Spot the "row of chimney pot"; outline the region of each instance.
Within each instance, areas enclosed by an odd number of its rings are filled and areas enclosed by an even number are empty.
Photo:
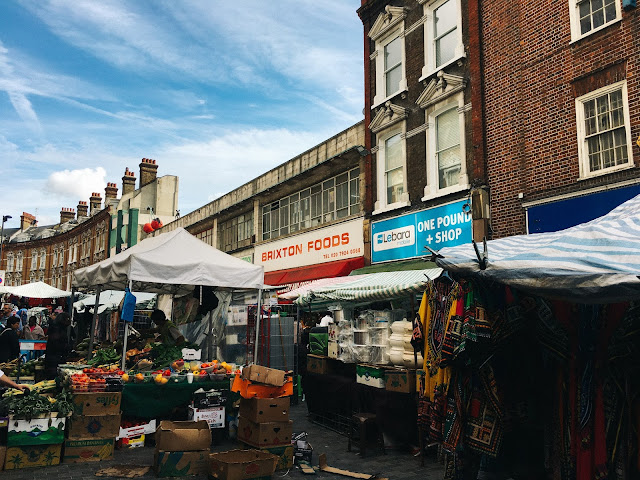
[[[158,166],[155,159],[143,158],[139,164],[140,172],[140,188],[155,181],[157,177],[157,170]],[[136,180],[135,173],[127,167],[122,178],[122,194],[125,195],[134,191]],[[102,200],[100,192],[93,192],[90,198],[90,213],[101,210]],[[65,223],[75,218],[75,209],[62,206],[60,213],[60,223]],[[31,214],[24,212],[21,218],[21,231],[37,224],[36,218]],[[115,183],[109,182],[105,188],[105,204],[111,199],[117,198],[118,187]],[[86,201],[79,201],[77,208],[77,218],[86,217],[89,215],[89,207]]]

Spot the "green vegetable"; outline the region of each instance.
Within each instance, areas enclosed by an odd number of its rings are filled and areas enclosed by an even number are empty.
[[[111,364],[116,363],[120,360],[120,356],[115,349],[111,348],[112,349],[102,349],[97,351],[95,356],[90,360],[87,363],[91,365],[96,365]]]

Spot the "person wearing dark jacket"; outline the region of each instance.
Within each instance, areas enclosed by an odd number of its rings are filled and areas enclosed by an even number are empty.
[[[44,365],[45,369],[45,379],[54,379],[57,374],[57,368],[59,364],[65,363],[70,349],[67,329],[70,324],[70,317],[68,313],[64,312],[58,314],[51,320],[47,334],[47,342]]]
[[[8,317],[6,328],[0,333],[0,363],[8,362],[18,358],[20,350],[19,343],[18,331],[20,320],[20,318],[16,316]]]

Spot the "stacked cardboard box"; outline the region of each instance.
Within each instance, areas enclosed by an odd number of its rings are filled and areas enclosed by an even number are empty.
[[[293,422],[289,419],[290,396],[275,398],[241,398],[239,411],[238,434],[238,439],[248,445],[279,457],[275,470],[290,468],[293,463],[294,448],[291,443],[292,429]],[[253,365],[243,370],[243,376],[254,382],[280,387],[286,382],[285,372],[260,366]]]
[[[115,441],[119,434],[121,418],[121,392],[94,392],[92,393],[76,393],[74,397],[75,413],[69,421],[66,432],[63,461],[73,463],[105,460],[113,457]]]
[[[156,446],[154,458],[154,467],[158,477],[176,477],[180,476],[206,474],[208,470],[208,459],[211,442],[211,434],[208,423],[204,421],[161,421],[156,431]]]
[[[212,389],[207,391],[200,389],[194,392],[191,406],[189,407],[188,420],[206,420],[211,429],[217,429],[224,428],[226,419],[225,410],[226,397],[224,392]]]
[[[7,435],[7,446],[4,467],[7,470],[35,467],[56,465],[60,463],[62,444],[64,440],[64,434],[66,423],[66,418],[60,418],[49,414],[30,420],[19,419],[10,417]]]

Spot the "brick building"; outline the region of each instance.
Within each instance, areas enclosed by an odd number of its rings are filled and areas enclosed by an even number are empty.
[[[493,237],[558,230],[598,217],[624,201],[640,193],[639,146],[636,142],[640,133],[640,96],[638,74],[640,54],[640,31],[639,12],[626,0],[584,0],[533,2],[497,0],[482,3],[482,53],[487,172],[490,187]]]
[[[436,249],[468,242],[472,239],[470,196],[486,184],[481,106],[482,98],[478,59],[479,31],[477,2],[458,0],[406,0],[402,1],[363,0],[358,14],[364,26],[365,102],[366,148],[371,151],[371,162],[367,164],[365,210],[372,213],[365,225],[365,240],[370,243],[371,263],[412,259],[427,253],[424,247]],[[474,234],[480,238],[485,234],[484,222],[477,222]]]
[[[145,235],[142,230],[143,223],[157,217],[164,222],[173,220],[177,207],[178,177],[169,175],[158,178],[156,161],[144,158],[140,164],[140,187],[135,189],[136,177],[127,167],[123,180],[122,196],[118,199],[118,189],[115,183],[107,183],[104,193],[104,204],[100,192],[93,192],[88,202],[80,200],[76,209],[67,207],[61,209],[59,223],[40,227],[34,215],[23,212],[19,228],[4,229],[2,256],[0,260],[0,270],[6,270],[5,281],[6,286],[15,286],[38,281],[43,281],[57,288],[69,290],[73,271],[100,261],[136,243]]]

